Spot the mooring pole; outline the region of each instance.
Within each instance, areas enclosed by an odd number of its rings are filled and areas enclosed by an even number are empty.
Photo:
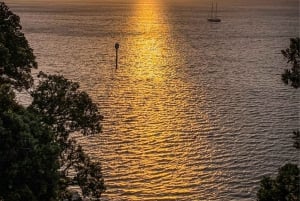
[[[118,67],[118,50],[120,46],[119,43],[115,43],[116,55],[116,70]]]

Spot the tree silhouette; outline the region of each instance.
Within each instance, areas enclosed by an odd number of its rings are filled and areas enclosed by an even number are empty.
[[[279,169],[279,173],[275,179],[269,177],[265,177],[261,180],[259,189],[257,193],[257,201],[300,201],[300,179],[299,177],[300,171],[297,165],[288,163]],[[300,86],[299,63],[300,56],[299,55],[299,46],[300,38],[291,38],[290,41],[290,47],[285,50],[281,50],[283,55],[292,65],[292,69],[286,69],[282,75],[282,79],[285,84],[290,84],[292,87],[297,88]],[[300,149],[300,134],[299,130],[293,132],[294,136],[293,137],[295,141],[293,146],[297,149]]]
[[[300,200],[299,189],[299,169],[297,165],[291,164],[287,164],[285,165],[279,169],[279,173],[275,179],[273,179],[269,177],[264,177],[261,181],[260,188],[257,194],[258,198],[259,201],[298,201]]]
[[[31,68],[37,68],[34,54],[21,30],[20,18],[8,9],[4,2],[0,2],[0,179],[0,201],[38,201],[71,200],[73,195],[68,186],[77,186],[82,190],[79,194],[91,200],[99,200],[105,189],[100,163],[94,161],[90,158],[70,135],[75,132],[85,135],[101,133],[101,121],[103,117],[99,114],[97,106],[85,92],[79,90],[79,84],[70,81],[59,75],[47,75],[43,73],[39,74],[39,85],[33,89],[33,79],[31,73]],[[14,89],[30,91],[33,100],[30,106],[26,108],[18,104],[15,100]]]
[[[27,89],[33,85],[33,79],[31,75],[31,68],[37,68],[37,65],[33,51],[30,47],[24,35],[21,31],[22,27],[20,24],[20,18],[11,11],[9,9],[4,2],[0,2],[0,83],[5,83],[9,82],[15,87],[19,89],[25,88]]]
[[[7,201],[12,201],[29,200],[33,201],[48,200],[55,200],[58,188],[59,175],[57,171],[59,167],[58,159],[59,147],[57,143],[54,143],[54,136],[49,128],[41,123],[41,119],[32,113],[17,104],[14,100],[14,94],[9,85],[0,85],[0,172],[0,200]]]
[[[282,75],[282,79],[285,84],[289,84],[295,88],[298,88],[300,85],[300,63],[299,65],[300,59],[300,39],[299,37],[297,38],[291,38],[290,41],[290,47],[285,50],[283,50],[281,51],[283,55],[287,60],[287,63],[289,63],[292,65],[291,69],[286,69],[284,73]]]
[[[100,164],[92,161],[83,151],[81,146],[77,145],[74,139],[70,138],[70,134],[76,132],[80,132],[86,135],[96,134],[101,132],[101,126],[99,122],[104,118],[99,114],[97,106],[85,92],[79,90],[79,84],[68,80],[62,76],[56,75],[47,75],[41,72],[39,76],[41,80],[39,85],[31,94],[33,98],[33,102],[29,107],[29,111],[38,114],[42,117],[42,122],[50,126],[55,135],[56,142],[60,145],[61,149],[59,156],[60,165],[61,183],[60,189],[63,191],[67,191],[67,187],[71,185],[78,185],[81,189],[84,196],[99,198],[105,189]],[[75,176],[71,177],[69,173],[75,171]],[[67,195],[70,194],[65,192],[60,195]]]

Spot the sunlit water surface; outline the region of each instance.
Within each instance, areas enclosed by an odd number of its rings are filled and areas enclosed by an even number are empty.
[[[292,146],[292,130],[299,127],[299,91],[286,86],[280,81],[280,74],[287,65],[279,51],[288,46],[289,38],[299,35],[299,23],[297,7],[287,5],[267,6],[262,7],[233,4],[219,5],[222,22],[218,24],[207,23],[206,18],[210,5],[205,3],[188,6],[177,6],[153,0],[127,3],[107,3],[88,5],[22,4],[13,2],[9,4],[21,18],[25,33],[37,57],[39,69],[51,73],[58,73],[80,83],[96,102],[105,118],[103,122],[103,133],[98,136],[79,139],[92,158],[102,162],[104,176],[107,190],[103,196],[104,200],[122,201],[159,200],[216,200],[220,201],[239,200],[254,200],[261,176],[275,174],[278,168],[287,162],[295,162],[299,164],[297,153]],[[119,68],[115,70],[115,42],[120,42],[119,57]]]

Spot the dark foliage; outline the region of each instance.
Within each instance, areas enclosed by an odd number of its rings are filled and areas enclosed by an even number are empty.
[[[77,185],[81,188],[83,196],[99,198],[105,189],[100,164],[92,161],[83,151],[80,145],[79,147],[74,140],[70,138],[70,134],[74,132],[80,132],[86,135],[93,134],[101,132],[100,122],[103,117],[98,113],[97,105],[93,103],[90,97],[85,92],[79,91],[79,85],[66,79],[62,76],[56,75],[47,75],[41,72],[39,75],[41,81],[37,88],[31,93],[33,100],[29,110],[42,116],[42,121],[46,124],[50,126],[56,135],[56,141],[61,145],[60,162],[61,177],[60,188],[61,190],[66,191],[68,186]],[[70,195],[67,193],[62,191],[61,195]],[[72,177],[71,172],[75,172]]]
[[[90,198],[93,198],[93,200],[99,200],[101,196],[105,189],[104,182],[101,170],[101,166],[100,163],[94,162],[84,153],[81,146],[77,145],[75,141],[71,140],[68,141],[69,145],[65,150],[62,156],[63,157],[62,170],[61,172],[63,180],[61,188],[65,190],[67,186],[80,186],[83,196]],[[77,172],[74,176],[70,176],[70,173],[73,171]],[[64,191],[62,195],[66,194]]]
[[[98,109],[96,104],[94,104],[88,94],[82,91],[79,91],[79,84],[68,80],[62,76],[58,75],[47,75],[41,72],[39,75],[41,81],[37,88],[31,93],[33,101],[29,109],[43,116],[43,121],[49,125],[51,125],[56,134],[58,139],[64,142],[68,139],[69,134],[76,131],[81,132],[85,135],[99,133],[101,130],[100,121],[103,117],[99,114]]]
[[[298,37],[296,38],[291,38],[290,41],[290,47],[285,50],[281,50],[283,55],[287,60],[287,62],[292,64],[292,68],[290,69],[286,69],[284,73],[282,75],[282,79],[285,84],[289,84],[290,83],[292,87],[297,88],[300,86],[300,38]],[[294,143],[294,147],[298,149],[300,149],[300,131],[298,130],[293,132],[294,136],[293,135]]]
[[[37,67],[37,63],[35,61],[35,56],[33,55],[33,51],[29,46],[28,42],[24,35],[21,31],[20,18],[12,12],[9,9],[4,3],[5,2],[0,2],[0,83],[10,82],[13,86],[14,85],[17,89],[28,88],[33,85],[33,79],[31,75],[31,69]]]
[[[53,142],[54,136],[45,125],[40,124],[40,120],[36,115],[29,112],[20,106],[13,100],[14,94],[8,85],[0,85],[0,165],[0,200],[9,201],[13,201],[28,200],[32,201],[49,200],[55,200],[59,176],[57,172],[58,167],[58,162],[59,146]]]
[[[300,201],[299,180],[299,171],[300,171],[297,165],[291,164],[287,164],[282,167],[279,170],[278,176],[274,179],[273,179],[269,177],[264,177],[261,181],[260,188],[257,194],[258,200],[259,201]]]
[[[261,181],[259,190],[257,194],[258,201],[300,201],[300,180],[299,173],[300,171],[297,165],[293,164],[287,164],[279,169],[279,173],[275,179],[268,177],[264,177]],[[300,86],[300,69],[299,64],[300,54],[299,56],[300,38],[292,38],[290,41],[290,47],[285,50],[282,50],[282,53],[285,58],[287,58],[288,62],[292,64],[291,70],[287,69],[283,75],[282,73],[282,79],[286,84],[290,84],[292,87],[297,88]],[[298,149],[300,148],[300,134],[299,130],[294,132],[294,147]]]
[[[20,18],[9,10],[4,3],[0,1],[0,179],[0,201],[35,201],[70,200],[76,193],[69,191],[68,187],[76,185],[82,190],[78,193],[92,200],[98,200],[105,189],[100,164],[93,161],[84,153],[81,147],[69,135],[74,132],[89,135],[99,133],[101,129],[100,122],[103,118],[98,112],[97,106],[85,92],[79,91],[79,85],[64,78],[63,76],[40,74],[40,83],[36,89],[32,89],[33,81],[30,70],[37,67],[34,54],[21,30]],[[15,103],[12,88],[20,90],[25,89],[30,89],[33,101],[27,109]]]
[[[294,146],[296,149],[300,149],[300,131],[298,130],[293,132],[294,136],[293,135],[294,142]]]
[[[282,52],[283,56],[288,60],[286,61],[292,65],[291,69],[286,69],[284,73],[282,75],[282,79],[285,84],[289,84],[295,88],[298,88],[300,85],[300,63],[299,65],[300,59],[300,38],[291,38],[290,41],[290,47],[285,50],[282,50]]]

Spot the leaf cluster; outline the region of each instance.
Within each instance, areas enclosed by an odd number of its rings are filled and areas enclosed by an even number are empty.
[[[14,97],[14,93],[8,85],[0,85],[0,103],[1,107],[0,112],[0,182],[0,200],[7,200],[11,201],[28,200],[36,201],[43,200],[55,200],[57,189],[57,183],[59,176],[57,172],[59,165],[58,161],[59,147],[56,143],[53,142],[54,138],[53,134],[47,126],[41,124],[39,119],[35,114],[31,113],[19,105],[13,100]]]
[[[300,131],[298,130],[293,132],[294,146],[296,149],[300,149]]]
[[[300,201],[300,179],[299,174],[300,170],[296,164],[290,164],[288,163],[279,169],[278,176],[274,179],[269,177],[265,177],[261,180],[260,184],[260,188],[257,194],[258,201]],[[287,59],[287,62],[292,64],[292,68],[290,70],[288,69],[285,70],[284,74],[282,74],[282,79],[285,84],[290,84],[292,87],[297,88],[300,86],[300,69],[299,65],[300,53],[300,38],[291,38],[290,41],[290,47],[282,51],[283,56]],[[294,146],[296,149],[300,149],[300,134],[299,130],[293,132]]]
[[[291,38],[290,41],[290,47],[285,50],[283,50],[281,51],[283,55],[287,60],[287,63],[289,63],[292,65],[291,69],[285,69],[284,73],[282,75],[282,79],[285,84],[289,84],[293,87],[296,88],[300,87],[300,42],[300,38],[298,37],[296,38]]]
[[[39,73],[40,83],[31,93],[33,100],[28,109],[34,113],[39,114],[42,118],[42,122],[49,126],[55,134],[55,140],[60,145],[61,149],[59,156],[61,181],[60,181],[61,199],[67,199],[70,193],[64,192],[68,190],[68,186],[76,185],[80,187],[83,196],[88,197],[100,198],[101,194],[105,191],[104,182],[101,171],[101,167],[99,163],[92,161],[83,151],[82,147],[78,145],[74,139],[70,138],[70,134],[77,132],[87,135],[96,134],[101,132],[101,128],[100,121],[104,118],[99,113],[97,105],[93,103],[91,99],[86,92],[79,90],[79,84],[68,80],[60,75],[47,75],[41,72]]]
[[[13,84],[16,88],[21,89],[24,87],[27,89],[33,85],[33,79],[31,75],[31,68],[37,68],[37,65],[33,51],[30,47],[23,33],[21,32],[22,28],[20,24],[20,18],[11,11],[9,9],[4,2],[0,2],[0,83],[5,83],[9,82]]]
[[[261,181],[260,188],[257,194],[258,201],[300,201],[299,171],[300,171],[296,164],[287,164],[285,165],[279,169],[279,173],[275,179],[273,179],[269,177],[264,177]]]
[[[100,114],[97,106],[92,100],[87,93],[83,91],[79,91],[79,84],[68,80],[60,75],[47,75],[40,71],[39,77],[41,78],[40,83],[36,89],[30,93],[33,98],[33,102],[28,109],[35,112],[42,116],[45,123],[52,126],[53,131],[57,134],[57,138],[66,141],[70,133],[75,132],[80,132],[86,135],[98,133],[101,131],[101,127],[100,122],[103,118]]]

